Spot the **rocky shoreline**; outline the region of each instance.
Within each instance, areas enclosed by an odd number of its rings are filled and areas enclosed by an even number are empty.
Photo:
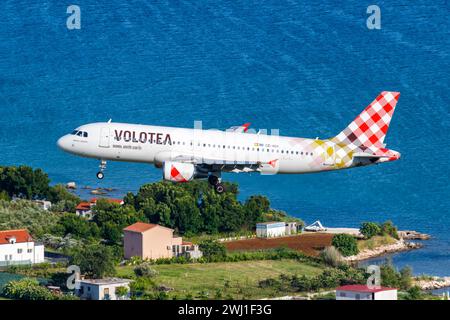
[[[415,279],[414,284],[421,288],[423,290],[430,290],[439,289],[447,287],[450,287],[450,277],[432,277],[429,279],[421,279],[420,277]]]
[[[344,259],[349,262],[357,262],[365,260],[376,257],[382,256],[386,254],[405,251],[421,248],[423,244],[412,242],[408,242],[401,239],[396,242],[396,243],[388,245],[384,245],[373,249],[367,249],[362,251],[356,255],[345,257]]]

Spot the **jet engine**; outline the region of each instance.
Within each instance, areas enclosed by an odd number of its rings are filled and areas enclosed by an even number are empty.
[[[190,181],[197,178],[203,178],[207,177],[207,174],[205,175],[201,173],[197,172],[195,165],[190,163],[186,163],[170,161],[165,161],[163,164],[163,178],[166,180],[176,182],[185,182]]]

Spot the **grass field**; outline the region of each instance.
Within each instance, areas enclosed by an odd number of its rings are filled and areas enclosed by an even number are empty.
[[[358,243],[358,249],[361,251],[366,249],[370,249],[371,250],[375,248],[380,246],[393,244],[397,242],[398,240],[388,235],[384,236],[375,236],[368,240],[359,240]]]
[[[313,266],[293,260],[267,260],[265,261],[248,261],[223,263],[189,264],[156,265],[152,266],[159,274],[154,278],[155,285],[164,285],[174,289],[169,296],[172,297],[183,298],[190,295],[194,298],[207,298],[212,299],[221,297],[224,298],[231,297],[235,299],[249,299],[280,296],[287,293],[278,292],[276,288],[258,288],[258,281],[269,278],[275,278],[282,274],[294,275],[292,274],[312,276],[319,274],[323,269],[319,267]],[[128,278],[134,278],[133,266],[118,267],[118,276]]]

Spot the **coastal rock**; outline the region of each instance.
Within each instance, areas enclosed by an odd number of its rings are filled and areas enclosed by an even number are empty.
[[[69,189],[76,189],[77,187],[75,182],[69,182],[66,184],[66,188]]]
[[[407,242],[402,239],[396,242],[396,243],[388,245],[381,246],[374,249],[367,249],[360,252],[359,254],[343,258],[347,261],[351,262],[364,260],[383,255],[390,253],[404,251],[419,248],[423,246],[420,244],[411,242]]]
[[[90,193],[94,195],[104,195],[108,193],[102,190],[104,189],[99,188],[99,189],[90,190],[92,191]]]
[[[405,240],[426,240],[430,239],[431,236],[427,234],[422,233],[415,231],[410,230],[407,230],[403,231],[398,231],[398,233],[399,237]]]
[[[414,282],[414,284],[421,288],[423,290],[429,290],[440,289],[446,287],[450,287],[450,277],[432,277],[429,279],[424,279],[416,278]]]

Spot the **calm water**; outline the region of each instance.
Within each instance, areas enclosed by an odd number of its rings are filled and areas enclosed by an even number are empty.
[[[333,173],[284,176],[228,175],[224,178],[240,183],[242,199],[251,194],[262,193],[268,195],[273,206],[310,222],[319,219],[326,225],[356,227],[363,221],[392,219],[401,229],[413,229],[432,234],[424,249],[393,256],[398,266],[411,265],[416,273],[450,275],[449,153],[449,5],[447,1],[382,2],[382,30],[368,30],[366,26],[366,8],[372,1],[348,1],[343,5],[288,1],[184,1],[108,1],[106,5],[90,0],[78,1],[82,14],[81,30],[69,31],[66,27],[66,4],[59,1],[2,0],[0,4],[0,164],[24,164],[44,168],[54,182],[76,181],[80,185],[117,187],[120,194],[136,190],[142,183],[158,181],[162,173],[149,165],[110,163],[103,182],[96,181],[97,161],[65,155],[55,147],[57,138],[84,123],[107,120],[191,127],[194,120],[202,120],[206,128],[224,128],[250,121],[254,128],[279,128],[282,135],[330,138],[347,125],[381,90],[401,91],[401,97],[386,140],[388,146],[402,153],[402,159],[394,163]]]

